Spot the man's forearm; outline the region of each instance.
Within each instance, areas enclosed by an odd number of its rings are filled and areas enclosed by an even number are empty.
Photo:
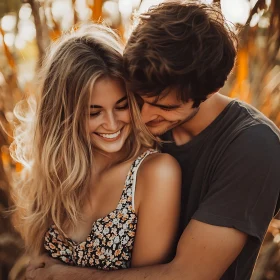
[[[54,275],[53,280],[65,280],[63,279],[72,280],[132,280],[130,279],[139,280],[158,280],[182,279],[183,275],[176,278],[175,271],[172,264],[171,264],[166,264],[147,267],[139,268],[134,268],[121,270],[111,271],[104,271],[87,268],[72,267],[66,266],[61,266],[59,271],[60,272]]]

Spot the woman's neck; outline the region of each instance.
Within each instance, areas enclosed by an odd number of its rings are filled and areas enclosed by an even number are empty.
[[[126,156],[125,155],[124,149],[123,149],[118,152],[114,153],[108,153],[98,150],[93,151],[93,163],[92,170],[94,174],[100,174],[107,170],[112,166]]]

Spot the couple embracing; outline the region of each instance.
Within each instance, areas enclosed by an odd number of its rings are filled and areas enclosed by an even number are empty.
[[[33,122],[25,123],[15,131],[15,158],[24,164],[23,177],[17,187],[19,216],[23,222],[19,225],[32,260],[27,270],[27,280],[128,279],[249,280],[262,242],[270,221],[279,209],[280,171],[280,132],[273,123],[253,107],[238,100],[234,100],[219,93],[234,65],[237,51],[237,40],[218,9],[210,5],[191,3],[166,2],[152,8],[140,17],[140,22],[132,33],[124,50],[117,35],[110,29],[100,25],[83,26],[77,31],[65,35],[53,45],[45,61],[40,93],[36,98]]]

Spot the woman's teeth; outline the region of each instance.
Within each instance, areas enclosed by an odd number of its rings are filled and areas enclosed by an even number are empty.
[[[115,133],[113,134],[103,134],[99,133],[97,134],[105,138],[110,139],[116,138],[120,133],[120,130]]]

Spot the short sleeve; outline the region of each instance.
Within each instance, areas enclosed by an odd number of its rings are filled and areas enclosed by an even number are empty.
[[[269,224],[274,215],[278,212],[279,208],[280,172],[280,144],[279,139],[275,133],[266,125],[260,124],[252,127],[248,128],[236,137],[221,156],[215,169],[211,182],[209,182],[209,188],[198,209],[192,218],[206,223],[214,225],[234,228],[256,238],[261,242],[265,234]]]

